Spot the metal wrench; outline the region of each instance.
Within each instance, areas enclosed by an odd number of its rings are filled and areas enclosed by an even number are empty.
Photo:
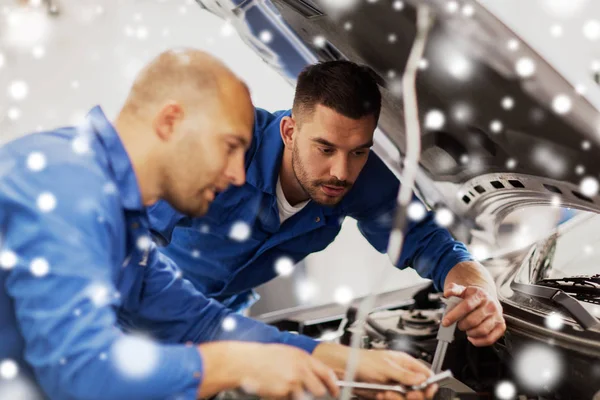
[[[427,387],[431,385],[453,377],[452,371],[448,370],[432,376],[419,385],[408,386],[402,385],[393,385],[379,384],[360,382],[337,381],[337,385],[341,387],[348,387],[360,389],[383,391],[393,391],[405,394],[411,391],[418,391],[426,389]]]
[[[434,356],[432,364],[432,371],[436,374],[440,372],[444,361],[448,346],[454,339],[454,335],[456,327],[457,321],[447,327],[445,327],[440,323],[437,336],[438,344]],[[446,307],[442,319],[455,307],[463,300],[459,297],[453,296],[446,300],[445,299]]]

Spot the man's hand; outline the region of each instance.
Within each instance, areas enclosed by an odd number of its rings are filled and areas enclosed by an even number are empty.
[[[200,398],[206,398],[226,389],[240,388],[251,394],[264,398],[287,399],[304,399],[306,392],[314,397],[322,397],[328,394],[334,397],[339,396],[339,389],[336,384],[334,371],[311,355],[297,348],[284,345],[235,342],[216,342],[198,346],[204,365],[205,375],[198,394]]]
[[[496,342],[504,333],[506,329],[506,325],[502,313],[502,308],[499,302],[495,296],[479,286],[462,286],[451,282],[444,291],[444,297],[456,296],[464,299],[459,304],[446,315],[442,322],[442,326],[447,326],[458,320],[457,327],[466,333],[470,342],[477,347],[488,346]]]
[[[359,349],[359,357],[355,381],[389,384],[418,385],[433,375],[432,371],[419,361],[404,353],[396,351]],[[348,347],[330,343],[321,343],[316,348],[313,355],[335,370],[339,379],[343,379],[350,351]],[[437,390],[437,385],[433,385],[424,392],[414,391],[404,396],[397,392],[380,392],[369,390],[355,390],[354,392],[363,397],[380,400],[416,400],[431,399]]]

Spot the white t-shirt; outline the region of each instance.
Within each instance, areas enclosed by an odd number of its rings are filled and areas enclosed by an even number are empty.
[[[302,202],[295,206],[290,205],[285,196],[283,192],[282,187],[280,182],[280,178],[278,178],[276,189],[276,194],[280,220],[280,224],[300,211],[308,204],[309,200]]]

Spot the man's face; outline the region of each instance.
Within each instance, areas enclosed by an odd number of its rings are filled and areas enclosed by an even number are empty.
[[[245,153],[252,139],[254,112],[250,98],[246,90],[239,90],[237,95],[214,100],[212,104],[197,108],[195,113],[186,117],[178,127],[180,138],[170,153],[171,162],[167,161],[165,199],[177,210],[192,217],[199,217],[206,213],[216,194],[225,190],[231,184],[239,186],[245,182],[245,170],[244,161]]]
[[[294,135],[292,162],[293,169],[298,181],[311,200],[323,205],[333,206],[339,203],[352,186],[358,177],[367,160],[372,141],[376,123],[373,115],[366,116],[357,120],[346,117],[327,107],[318,104],[312,115],[303,115],[301,125],[296,124]]]

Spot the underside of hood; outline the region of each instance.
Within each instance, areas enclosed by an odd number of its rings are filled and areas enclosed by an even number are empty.
[[[434,18],[417,79],[417,92],[422,134],[421,171],[417,183],[426,202],[431,205],[443,204],[467,222],[457,231],[460,239],[467,240],[474,231],[486,230],[515,208],[530,205],[554,204],[596,212],[600,211],[600,198],[594,189],[600,170],[600,111],[520,37],[478,2],[469,3],[469,12],[448,12],[448,3],[455,3],[460,10],[461,2],[428,0],[392,1],[388,0],[356,1],[348,10],[332,9],[333,0],[272,0],[271,4],[245,1],[235,6],[234,13],[246,8],[245,19],[250,18],[249,5],[274,9],[291,34],[318,60],[346,59],[370,66],[380,82],[383,104],[379,128],[386,138],[376,141],[375,149],[398,173],[399,167],[394,151],[404,154],[406,145],[401,88],[401,79],[416,32],[416,5],[428,4]],[[283,64],[290,54],[277,54]]]

